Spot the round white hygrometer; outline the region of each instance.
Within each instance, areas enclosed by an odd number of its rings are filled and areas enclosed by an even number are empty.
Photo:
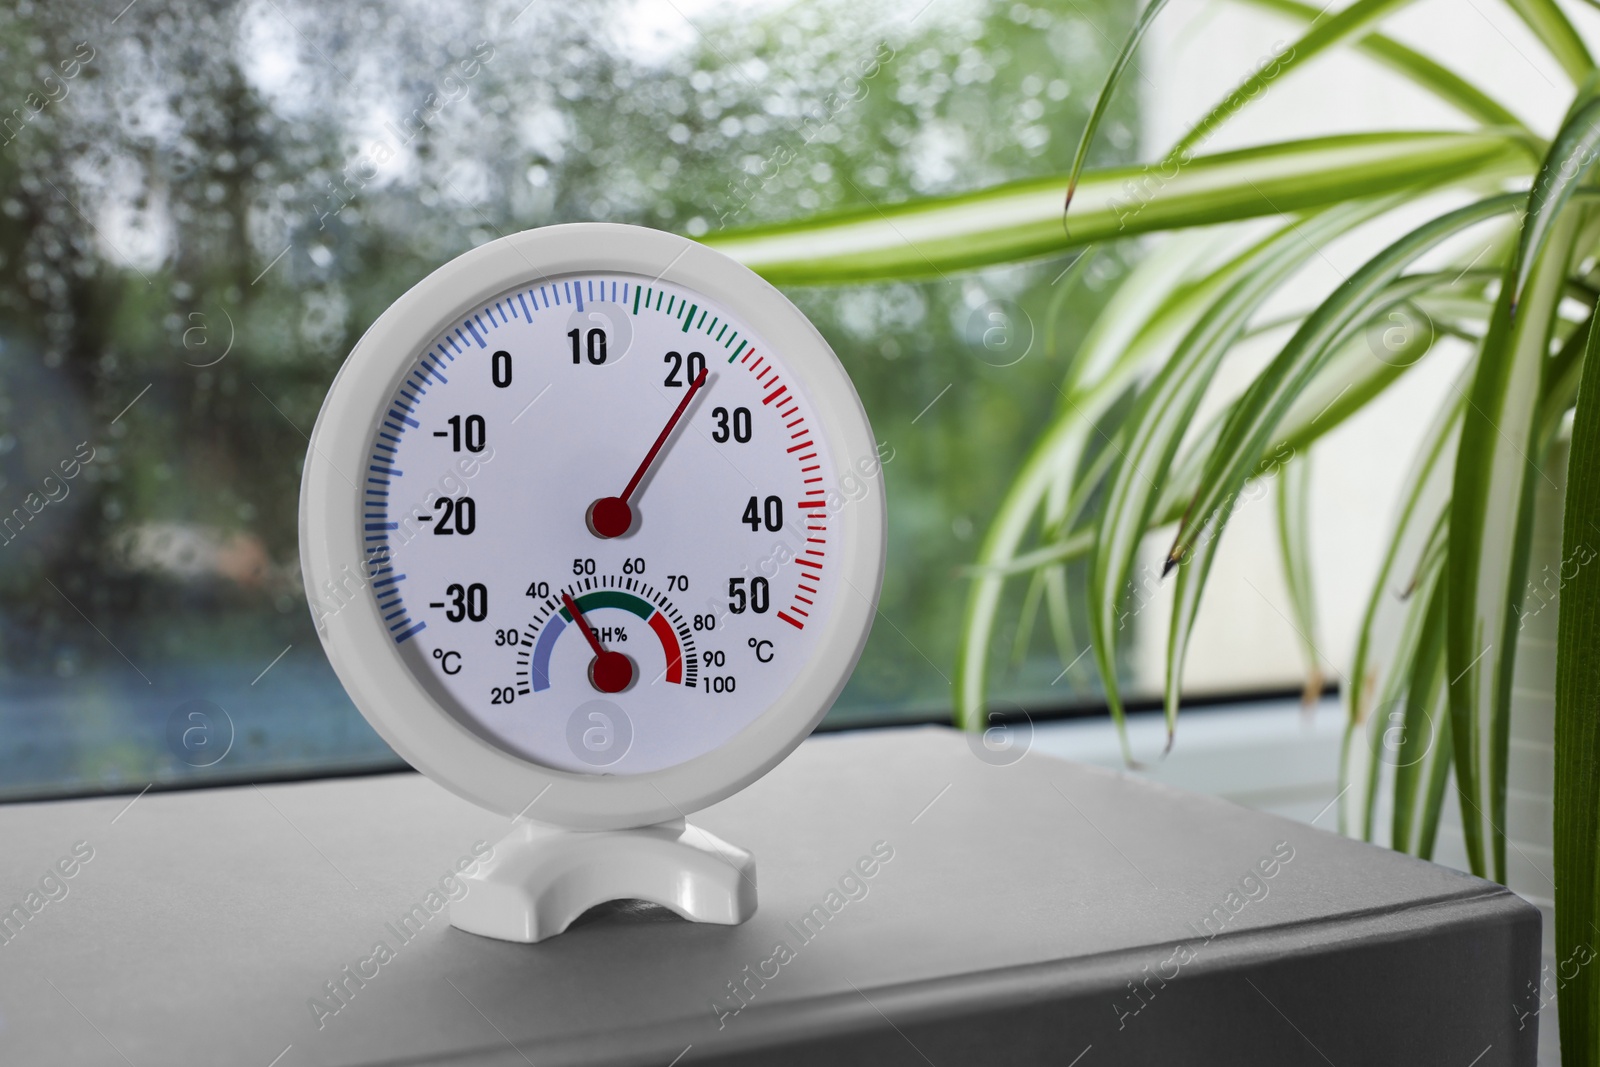
[[[301,560],[326,652],[353,701],[385,740],[418,769],[474,803],[569,829],[611,829],[671,821],[731,794],[771,768],[810,732],[846,682],[871,627],[884,564],[884,496],[873,435],[849,378],[821,335],[787,299],[739,263],[694,242],[656,230],[580,223],[524,232],[482,246],[441,267],[398,299],[367,331],[337,376],[318,419],[305,465],[301,501]]]

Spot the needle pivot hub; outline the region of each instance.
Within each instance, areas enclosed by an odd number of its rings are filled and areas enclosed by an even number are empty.
[[[595,536],[606,539],[621,537],[629,531],[633,522],[633,513],[630,505],[620,497],[612,496],[599,499],[591,504],[586,514],[587,527]]]
[[[612,694],[621,692],[631,686],[634,676],[634,668],[630,658],[621,652],[606,650],[593,658],[588,669],[589,680],[592,686],[601,693]]]

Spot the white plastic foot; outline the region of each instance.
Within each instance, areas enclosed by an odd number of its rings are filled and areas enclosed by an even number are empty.
[[[468,932],[509,941],[533,943],[563,932],[571,922],[595,905],[618,899],[639,899],[662,905],[690,921],[734,925],[750,919],[757,907],[755,863],[752,855],[681,819],[642,828],[589,832],[566,831],[522,820],[496,845],[490,859],[463,879],[469,892],[451,905],[451,924]]]

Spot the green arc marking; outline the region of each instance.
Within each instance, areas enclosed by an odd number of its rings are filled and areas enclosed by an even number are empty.
[[[615,590],[596,590],[573,599],[580,611],[585,613],[591,610],[601,608],[620,608],[647,620],[656,612],[656,607],[638,595]],[[572,617],[567,607],[562,607],[558,613],[568,621],[572,621]]]

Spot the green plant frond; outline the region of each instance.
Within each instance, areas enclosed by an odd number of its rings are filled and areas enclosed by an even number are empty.
[[[1012,648],[1012,666],[1019,666],[1025,659],[1030,645],[1039,607],[1043,597],[1045,570],[1039,569],[1032,572],[1025,595]]]
[[[1323,688],[1323,666],[1319,649],[1316,601],[1310,555],[1311,456],[1307,454],[1280,467],[1277,478],[1276,521],[1280,555],[1295,628],[1306,667],[1306,679],[1302,696],[1303,705],[1310,706],[1320,699]]]
[[[1583,224],[1580,211],[1568,208],[1572,197],[1594,166],[1599,138],[1600,98],[1591,82],[1572,105],[1527,196],[1520,243],[1509,265],[1481,350],[1464,415],[1452,490],[1452,535],[1447,571],[1451,609],[1447,619],[1446,647],[1455,771],[1467,852],[1475,873],[1504,881],[1506,783],[1512,677],[1516,654],[1516,627],[1524,591],[1535,485],[1546,477],[1539,467],[1539,412],[1556,315],[1567,288],[1568,271]]]
[[[953,196],[925,198],[757,228],[721,232],[703,240],[778,284],[815,285],[941,277],[950,272],[1059,254],[1080,246],[1157,231],[1209,226],[1247,218],[1268,217],[1412,189],[1474,185],[1528,171],[1531,148],[1523,134],[1498,129],[1473,132],[1393,132],[1328,136],[1198,157],[1176,169],[1156,165],[1087,171],[1074,198],[1071,235],[1064,233],[1059,219],[1065,176],[1029,180]]]
[[[1211,286],[1193,284],[1200,264],[1216,244],[1213,236],[1188,233],[1166,247],[1171,254],[1147,258],[1128,275],[1107,304],[1073,360],[1068,383],[1078,400],[1061,408],[1034,445],[985,533],[963,615],[954,682],[955,722],[964,729],[985,728],[985,690],[991,641],[1009,564],[1030,531],[1041,504],[1063,472],[1077,470],[1094,423],[1145,362],[1162,357],[1203,308]]]
[[[1556,60],[1574,84],[1582,85],[1594,69],[1594,62],[1581,37],[1554,0],[1506,0],[1508,6],[1519,16]]]
[[[1390,208],[1391,200],[1342,206],[1299,223],[1290,222],[1253,246],[1228,266],[1228,288],[1209,305],[1135,402],[1110,470],[1087,590],[1092,643],[1113,719],[1121,725],[1123,710],[1114,666],[1124,588],[1129,584],[1136,553],[1167,478],[1167,471],[1219,364],[1263,302],[1296,274],[1323,242]],[[1169,735],[1176,724],[1168,720]]]
[[[1421,650],[1433,588],[1439,581],[1448,530],[1448,510],[1441,505],[1429,528],[1415,577],[1394,595],[1388,606],[1398,624],[1386,649],[1390,656],[1375,679],[1370,710],[1364,722],[1365,745],[1358,744],[1362,736],[1358,730],[1347,734],[1347,740],[1364,752],[1366,763],[1362,793],[1365,803],[1360,813],[1361,835],[1368,841],[1376,840],[1376,799],[1385,788],[1394,789],[1398,769],[1389,748],[1397,726],[1403,734],[1406,722],[1406,700],[1416,658]]]
[[[1173,145],[1167,156],[1167,160],[1181,160],[1192,154],[1192,149],[1209,138],[1215,130],[1268,88],[1272,83],[1329,48],[1366,31],[1384,17],[1409,4],[1413,0],[1357,0],[1339,11],[1315,20],[1308,31],[1283,52],[1277,52],[1269,62],[1263,56],[1263,64],[1227,95]]]
[[[1046,600],[1051,633],[1055,644],[1058,658],[1065,672],[1077,658],[1076,640],[1071,623],[1065,568],[1061,563],[1043,569],[1046,580]]]
[[[1155,18],[1165,6],[1167,0],[1149,0],[1129,32],[1116,56],[1093,106],[1079,141],[1068,177],[1062,209],[1063,227],[1067,227],[1066,219],[1095,134],[1107,111],[1114,93],[1130,63],[1138,45]]]
[[[1401,736],[1393,743],[1394,778],[1391,847],[1419,855],[1431,854],[1437,823],[1438,804],[1442,798],[1443,775],[1439,773],[1440,763],[1448,764],[1448,707],[1445,693],[1444,622],[1447,600],[1447,585],[1438,579],[1438,564],[1429,569],[1426,584],[1413,595],[1426,605],[1406,683]],[[1437,798],[1433,786],[1436,776],[1440,781]],[[1383,747],[1386,754],[1391,750],[1388,741]]]
[[[1215,556],[1220,530],[1208,527],[1197,540],[1178,568],[1166,652],[1163,706],[1169,728],[1166,748],[1169,752],[1175,740],[1175,724],[1181,702],[1182,680],[1188,645],[1199,610],[1206,580]]]
[[[1576,100],[1553,142],[1531,188],[1515,261],[1516,269],[1508,273],[1506,283],[1511,291],[1508,314],[1515,315],[1533,271],[1544,261],[1541,252],[1558,220],[1564,217],[1564,209],[1577,192],[1600,155],[1600,91],[1591,91]],[[1562,264],[1561,284],[1568,283]]]
[[[1595,930],[1600,928],[1600,724],[1594,701],[1600,690],[1600,568],[1593,565],[1600,548],[1600,353],[1600,331],[1590,331],[1576,398],[1564,507],[1555,699],[1554,862],[1556,914],[1555,945],[1558,960],[1579,959],[1579,951],[1595,952]],[[1562,1053],[1585,1065],[1600,1062],[1600,976],[1592,966],[1580,966],[1558,991]]]
[[[1367,320],[1374,303],[1390,292],[1390,286],[1406,267],[1440,243],[1479,223],[1514,209],[1523,198],[1518,194],[1504,194],[1480,200],[1433,219],[1398,239],[1355,271],[1310,316],[1235,405],[1215,449],[1210,456],[1198,490],[1168,555],[1171,563],[1185,555],[1200,528],[1216,523],[1219,529],[1226,524],[1228,507],[1253,472],[1263,449],[1289,407],[1355,323]]]
[[[1384,35],[1375,32],[1367,34],[1354,42],[1355,47],[1386,65],[1484,125],[1514,127],[1523,125],[1517,117],[1476,86],[1431,59]],[[1297,0],[1240,0],[1246,3],[1308,23],[1322,16],[1323,9]]]
[[[1356,638],[1352,667],[1343,695],[1347,710],[1345,742],[1341,759],[1341,778],[1348,790],[1348,800],[1340,809],[1340,832],[1350,833],[1358,823],[1370,840],[1371,812],[1376,798],[1368,788],[1368,776],[1355,766],[1358,742],[1383,681],[1397,658],[1394,653],[1405,612],[1404,584],[1415,574],[1440,515],[1446,514],[1463,403],[1463,387],[1470,378],[1470,367],[1425,430],[1415,453],[1413,463],[1401,485],[1395,521],[1370,592]]]

